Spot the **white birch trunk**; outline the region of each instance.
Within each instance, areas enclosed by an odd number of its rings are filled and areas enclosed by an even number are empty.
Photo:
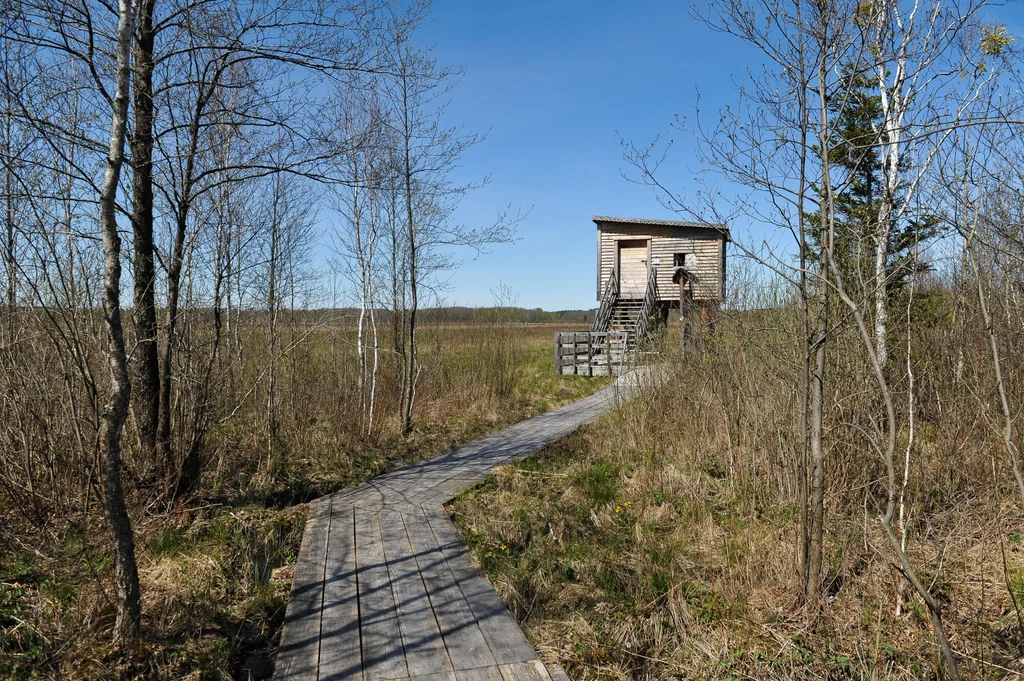
[[[912,273],[906,312],[907,327],[906,362],[906,367],[908,379],[908,439],[904,454],[902,477],[898,502],[898,526],[901,550],[905,553],[907,542],[907,525],[908,513],[906,509],[906,496],[909,480],[911,456],[915,440],[915,378],[911,356],[911,333],[910,326],[912,319],[912,305],[916,282],[916,278]],[[902,612],[903,600],[902,580],[897,584],[896,605],[896,617],[900,616]]]
[[[118,10],[119,18],[117,38],[117,83],[113,100],[111,133],[105,170],[99,198],[99,224],[102,236],[104,260],[104,282],[103,305],[107,342],[106,356],[111,380],[110,398],[103,412],[99,436],[102,459],[103,499],[104,514],[114,542],[114,572],[117,613],[114,634],[114,640],[134,638],[138,632],[141,615],[139,585],[132,526],[125,506],[121,474],[121,447],[123,428],[128,413],[131,393],[120,306],[121,244],[116,221],[116,203],[120,174],[123,163],[131,79],[130,56],[134,33],[134,5],[132,0],[120,0]]]
[[[900,184],[900,166],[902,147],[902,129],[907,108],[907,57],[917,6],[913,7],[906,22],[898,15],[899,9],[894,0],[886,0],[879,8],[876,23],[875,44],[878,62],[875,68],[882,112],[882,127],[880,137],[883,183],[883,194],[875,232],[874,285],[874,333],[876,350],[880,364],[884,367],[887,363],[888,297],[888,279],[887,264],[889,253],[889,243],[894,221],[894,200]],[[895,24],[903,33],[894,57],[895,67],[890,84],[884,45],[889,26]]]

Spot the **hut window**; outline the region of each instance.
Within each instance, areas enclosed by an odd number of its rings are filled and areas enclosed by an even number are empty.
[[[675,253],[673,257],[673,267],[685,267],[687,263],[686,262],[687,253]]]

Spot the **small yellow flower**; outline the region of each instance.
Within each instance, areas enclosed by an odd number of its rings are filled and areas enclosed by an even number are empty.
[[[503,552],[507,548],[505,544],[501,544],[500,547],[500,548]]]
[[[487,552],[486,557],[492,557],[493,555],[493,551],[488,551],[488,554]]]
[[[625,501],[623,505],[627,507],[631,505],[631,501]]]
[[[615,511],[615,513],[620,513],[622,510],[622,506],[616,506]]]

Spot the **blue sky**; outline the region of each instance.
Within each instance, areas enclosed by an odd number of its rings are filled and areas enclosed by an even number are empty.
[[[475,260],[470,253],[451,278],[447,301],[456,304],[489,305],[499,281],[510,287],[522,306],[550,309],[594,307],[596,243],[592,214],[672,218],[648,188],[633,184],[620,177],[624,166],[617,132],[644,144],[671,125],[674,114],[692,114],[698,85],[703,96],[702,107],[728,101],[734,90],[729,76],[746,68],[736,43],[688,18],[685,4],[677,2],[626,3],[556,0],[503,3],[437,0],[432,24],[421,35],[442,62],[466,66],[466,76],[452,94],[449,121],[476,131],[489,131],[487,140],[466,154],[460,175],[463,180],[491,176],[491,184],[466,197],[455,218],[465,224],[485,224],[510,203],[532,210],[513,245],[499,245]],[[685,182],[687,159],[680,153],[673,162],[673,177]]]
[[[522,306],[552,310],[594,307],[596,244],[592,214],[672,218],[649,188],[627,182],[620,174],[625,169],[618,134],[644,145],[671,125],[676,114],[692,117],[699,89],[702,110],[710,113],[735,100],[735,80],[746,80],[745,70],[761,71],[762,59],[734,38],[717,33],[689,16],[686,3],[657,0],[626,2],[575,0],[520,0],[516,2],[436,0],[432,23],[420,35],[442,62],[464,66],[467,74],[452,94],[449,122],[489,134],[486,141],[466,154],[458,179],[469,180],[491,175],[491,183],[466,198],[455,217],[465,224],[485,224],[510,204],[533,209],[513,245],[498,245],[476,260],[468,253],[460,269],[451,276],[446,303],[488,306],[500,281],[512,290]],[[674,187],[691,186],[697,169],[684,144],[676,150],[666,176]],[[1020,5],[1014,2],[999,12],[1012,33],[1019,33]],[[740,237],[748,226],[733,224]]]

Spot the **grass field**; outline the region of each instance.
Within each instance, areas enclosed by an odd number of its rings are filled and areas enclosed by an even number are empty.
[[[112,679],[136,674],[156,679],[268,679],[309,500],[419,458],[428,456],[582,397],[607,384],[609,379],[554,375],[551,338],[558,325],[425,325],[420,336],[422,366],[413,434],[403,438],[388,400],[394,399],[390,357],[382,372],[381,409],[386,413],[372,437],[359,434],[349,424],[353,356],[351,327],[320,327],[280,362],[281,422],[271,465],[267,464],[266,426],[260,400],[250,399],[230,418],[219,421],[208,437],[204,482],[198,496],[166,507],[153,506],[142,489],[132,493],[144,612],[143,637],[130,668],[123,661],[126,657],[105,639],[114,615],[106,577],[111,569],[105,531],[98,514],[85,513],[59,518],[42,528],[25,524],[17,508],[0,509],[10,540],[0,544],[0,679]],[[257,374],[262,368],[256,364],[241,367],[246,374]]]
[[[851,437],[836,440],[831,452],[825,551],[827,600],[817,608],[802,601],[799,564],[800,516],[793,469],[793,383],[777,373],[792,346],[754,342],[735,327],[722,325],[713,352],[672,359],[672,379],[527,460],[502,467],[481,486],[462,495],[447,507],[480,564],[541,655],[563,666],[573,681],[620,679],[941,679],[941,657],[924,603],[903,585],[878,522],[880,465],[874,453]],[[994,479],[999,449],[992,432],[980,427],[964,436],[965,421],[947,416],[956,403],[944,397],[937,412],[922,411],[908,490],[908,553],[944,606],[944,619],[965,679],[1014,679],[1024,671],[1024,624],[1018,608],[1024,600],[1024,544],[1012,481],[1006,473]],[[863,365],[829,365],[836,383],[853,391],[867,383],[857,377]],[[830,414],[832,429],[841,428],[850,404],[841,400]],[[779,321],[762,316],[746,320],[760,329],[777,327]],[[941,362],[941,349],[928,358]]]

